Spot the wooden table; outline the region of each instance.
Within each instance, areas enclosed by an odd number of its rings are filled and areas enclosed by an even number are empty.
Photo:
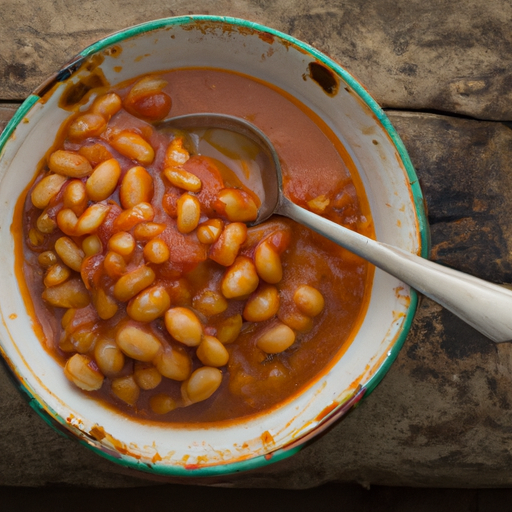
[[[362,82],[385,109],[403,139],[420,178],[427,201],[432,235],[432,259],[498,283],[512,283],[512,124],[512,96],[511,79],[512,41],[511,34],[512,6],[507,0],[365,0],[271,0],[219,0],[214,4],[205,0],[154,0],[148,4],[133,0],[118,3],[63,0],[3,2],[0,29],[0,128],[4,127],[22,100],[51,73],[88,44],[116,30],[156,18],[195,13],[235,16],[255,21],[290,34],[309,43],[336,59]],[[223,479],[225,484],[247,487],[305,488],[331,481],[372,484],[451,487],[504,487],[512,485],[512,344],[495,345],[431,301],[423,298],[404,348],[380,386],[357,410],[320,439],[289,460],[264,470]],[[125,487],[149,483],[143,475],[130,474],[53,431],[38,418],[15,389],[5,370],[0,369],[0,485],[39,486],[58,483],[105,487]]]

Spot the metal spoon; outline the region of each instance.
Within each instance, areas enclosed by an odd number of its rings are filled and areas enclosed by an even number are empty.
[[[512,341],[512,292],[506,288],[446,267],[387,244],[373,240],[330,221],[295,204],[285,197],[282,188],[282,177],[279,158],[271,142],[263,132],[252,124],[240,118],[221,114],[199,113],[171,118],[159,124],[158,128],[178,128],[187,130],[202,128],[219,128],[244,135],[256,143],[261,150],[255,159],[264,173],[262,180],[264,198],[257,218],[253,225],[259,224],[274,214],[286,216],[324,236],[377,266],[443,306],[495,342]]]

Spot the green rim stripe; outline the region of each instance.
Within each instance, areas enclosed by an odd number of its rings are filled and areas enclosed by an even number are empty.
[[[6,143],[13,133],[18,125],[23,119],[27,114],[32,107],[40,98],[36,95],[30,95],[21,105],[10,120],[0,135],[0,156]]]

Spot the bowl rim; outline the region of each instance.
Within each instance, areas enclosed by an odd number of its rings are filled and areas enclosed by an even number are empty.
[[[304,42],[278,30],[248,20],[227,16],[191,15],[155,19],[114,32],[89,45],[56,72],[51,75],[34,91],[26,99],[17,110],[0,135],[0,159],[7,143],[17,127],[36,102],[41,99],[42,91],[67,78],[75,71],[86,58],[115,44],[145,33],[164,28],[200,22],[227,24],[276,37],[304,51],[331,69],[345,81],[373,113],[397,150],[408,180],[418,228],[421,257],[428,257],[430,249],[430,235],[424,199],[416,173],[404,144],[386,114],[363,85],[339,64],[330,57]],[[269,454],[257,456],[244,460],[203,467],[164,466],[154,465],[150,467],[137,461],[113,455],[91,440],[81,438],[69,431],[58,419],[59,415],[39,401],[35,392],[16,373],[11,367],[1,346],[2,364],[11,374],[12,380],[35,411],[45,422],[64,437],[72,438],[101,456],[126,468],[166,477],[216,477],[256,469],[287,458],[301,450],[305,443],[294,443],[293,447],[283,447]],[[341,405],[343,413],[326,417],[326,423],[330,424],[342,416],[358,405],[360,399],[369,395],[376,387],[388,371],[402,347],[409,332],[418,302],[417,291],[410,289],[410,303],[401,330],[387,356],[380,366],[361,389]],[[313,436],[308,434],[308,440]]]

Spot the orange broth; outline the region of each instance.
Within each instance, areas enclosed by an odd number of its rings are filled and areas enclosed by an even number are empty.
[[[156,414],[148,404],[154,393],[167,394],[180,405],[182,383],[165,377],[155,389],[141,391],[136,403],[128,404],[113,394],[110,385],[114,376],[106,376],[100,389],[86,393],[129,415],[145,420],[175,423],[226,421],[263,412],[296,395],[333,363],[348,347],[366,310],[373,270],[366,262],[293,221],[276,216],[260,226],[251,228],[238,254],[251,259],[258,244],[264,239],[271,239],[280,252],[284,278],[276,284],[279,295],[279,311],[271,319],[260,322],[244,322],[236,341],[225,345],[230,361],[219,369],[222,374],[221,386],[208,399],[186,406],[180,406],[165,414]],[[321,198],[325,208],[321,215],[373,238],[373,224],[362,184],[345,148],[321,119],[289,94],[268,84],[240,74],[213,69],[176,69],[159,75],[169,83],[163,91],[173,100],[169,117],[196,112],[218,112],[246,118],[264,131],[276,147],[282,166],[286,195],[300,206],[311,208],[312,200]],[[141,264],[151,267],[159,284],[169,292],[172,306],[186,307],[194,311],[194,299],[206,290],[218,290],[227,268],[208,258],[209,247],[199,242],[196,233],[179,234],[164,200],[177,192],[161,177],[163,156],[170,138],[153,130],[150,125],[122,109],[111,118],[104,134],[78,142],[66,139],[66,129],[80,113],[74,113],[63,126],[52,149],[79,151],[82,146],[100,145],[119,160],[123,178],[129,168],[139,164],[115,151],[109,144],[108,130],[134,127],[154,147],[156,156],[152,163],[144,166],[155,182],[151,203],[155,210],[155,222],[167,223],[164,239],[171,250],[170,261],[160,264],[144,262],[142,254],[145,242],[138,242],[133,261],[128,262],[128,271]],[[24,282],[31,297],[25,299],[43,345],[63,366],[73,353],[62,350],[62,339],[67,335],[60,323],[66,309],[52,306],[42,298],[44,271],[38,261],[38,255],[50,248],[63,233],[58,228],[50,234],[43,234],[41,243],[35,244],[29,240],[29,231],[34,228],[41,211],[31,203],[30,192],[48,170],[44,161],[34,183],[19,200],[13,225],[17,246],[17,274]],[[117,188],[110,198],[109,213],[98,232],[104,246],[100,254],[84,259],[81,274],[95,286],[102,286],[110,294],[115,283],[102,272],[108,238],[113,232],[111,227],[121,210]],[[82,308],[74,317],[75,326],[85,326],[99,337],[113,337],[127,315],[125,302],[119,301],[117,312],[110,318],[100,320],[92,304]],[[296,335],[294,343],[281,353],[267,354],[257,347],[258,337],[278,321],[291,327]],[[293,301],[294,291],[303,284],[315,287],[326,301],[323,311],[313,318],[305,319]],[[226,311],[211,316],[199,315],[205,335],[216,336],[223,321],[243,313],[247,297],[229,299]],[[172,339],[160,317],[143,327],[163,343],[175,346],[191,360],[192,370],[202,365],[195,355],[196,347],[184,346]],[[216,163],[195,157],[182,167],[206,178],[205,166]],[[62,207],[62,190],[49,204],[48,211],[54,218]],[[125,100],[132,83],[111,89]],[[133,373],[134,361],[127,357],[120,376]],[[80,246],[83,235],[71,238]],[[201,222],[210,217],[203,210]]]

